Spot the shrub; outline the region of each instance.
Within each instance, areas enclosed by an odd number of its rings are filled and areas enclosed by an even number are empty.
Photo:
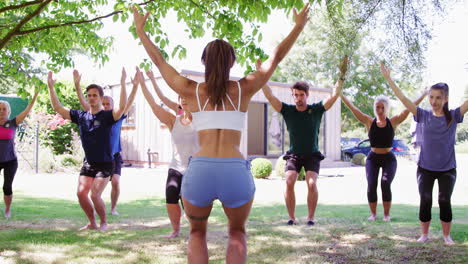
[[[79,160],[79,158],[72,155],[66,154],[64,155],[59,156],[60,158],[60,164],[65,167],[73,167],[77,168],[81,166],[82,162],[82,160]]]
[[[361,161],[361,165],[364,166],[366,165],[367,157],[366,155],[365,157],[363,157]]]
[[[357,153],[355,154],[354,154],[352,159],[352,163],[358,165],[362,165],[362,161],[365,157],[366,159],[366,155],[362,153]]]
[[[256,178],[266,178],[271,174],[272,170],[272,164],[270,160],[263,158],[257,158],[251,161],[251,171],[252,175]]]
[[[285,168],[286,162],[283,158],[283,156],[281,156],[277,159],[275,167],[275,172],[277,176],[281,176],[281,178],[284,178],[285,176]],[[301,170],[299,175],[298,176],[298,180],[301,181],[305,180],[305,174],[304,166]]]

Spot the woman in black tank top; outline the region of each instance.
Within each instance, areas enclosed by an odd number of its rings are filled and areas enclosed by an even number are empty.
[[[391,183],[395,175],[397,166],[397,162],[392,150],[393,141],[396,127],[403,122],[409,114],[409,110],[405,110],[401,113],[391,118],[388,118],[389,108],[389,102],[388,97],[380,96],[375,99],[374,106],[374,113],[376,117],[373,118],[363,113],[356,107],[343,95],[341,95],[342,100],[351,111],[358,121],[364,124],[368,131],[369,140],[371,145],[371,150],[368,155],[366,162],[367,194],[369,207],[372,215],[367,220],[372,221],[376,220],[377,200],[377,190],[379,170],[382,168],[382,175],[381,182],[382,196],[384,211],[383,221],[390,221],[390,212],[392,196],[391,189]],[[422,101],[426,94],[425,92],[414,104],[418,104]]]

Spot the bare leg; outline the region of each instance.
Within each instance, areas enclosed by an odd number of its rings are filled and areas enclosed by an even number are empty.
[[[430,221],[426,222],[420,222],[421,228],[421,235],[417,242],[423,243],[427,241],[428,239],[428,235],[430,223]]]
[[[114,174],[112,177],[111,183],[112,187],[111,194],[111,214],[114,215],[119,215],[119,214],[116,209],[117,202],[120,194],[120,175],[118,174]]]
[[[295,195],[294,186],[297,179],[298,174],[297,172],[293,170],[288,170],[290,171],[286,171],[285,175],[286,187],[284,195],[286,205],[289,217],[289,219],[295,221],[295,204],[296,206]]]
[[[383,221],[391,221],[390,214],[391,205],[391,201],[385,201],[383,202],[384,214]]]
[[[307,171],[306,176],[306,180],[308,191],[307,201],[308,209],[308,221],[314,221],[314,218],[318,200],[318,191],[317,184],[318,174],[315,172],[311,171]]]
[[[455,243],[450,236],[451,222],[447,222],[441,221],[442,231],[443,229],[443,235],[444,241],[446,245],[451,245],[455,244]]]
[[[174,238],[178,236],[180,231],[180,230],[181,209],[179,204],[168,204],[167,202],[166,206],[169,218],[170,219],[173,230],[171,234],[166,237],[168,238]]]
[[[88,229],[97,229],[97,227],[94,215],[94,209],[92,204],[88,196],[90,190],[92,185],[93,185],[94,178],[81,175],[80,174],[79,179],[77,194],[79,201],[79,203],[82,209],[87,217],[89,221],[90,222],[79,230]]]
[[[208,263],[209,258],[208,253],[206,237],[208,217],[209,217],[212,208],[212,204],[206,207],[201,207],[193,205],[187,200],[183,199],[184,206],[185,212],[189,220],[190,224],[190,232],[187,253],[188,263]]]
[[[376,219],[377,202],[368,202],[371,213],[371,216],[368,217],[368,220],[371,221],[375,221]]]
[[[5,207],[4,214],[5,218],[9,218],[11,217],[11,213],[10,211],[13,195],[4,195],[4,199]]]
[[[100,230],[104,231],[107,230],[107,224],[106,217],[105,206],[104,202],[101,197],[103,191],[107,185],[110,179],[106,178],[97,177],[96,179],[95,177],[91,190],[91,199],[93,203],[95,209],[100,218]]]
[[[228,226],[229,236],[226,255],[226,263],[229,264],[246,263],[247,255],[247,247],[246,236],[245,223],[251,210],[253,199],[245,204],[237,208],[231,208],[223,207],[226,214],[228,218]]]

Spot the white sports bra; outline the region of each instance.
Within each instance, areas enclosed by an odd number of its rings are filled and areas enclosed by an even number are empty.
[[[239,92],[238,107],[236,108],[233,102],[227,93],[226,96],[231,104],[235,110],[230,111],[226,111],[225,108],[224,101],[222,101],[223,111],[216,111],[217,105],[215,105],[215,111],[204,111],[209,101],[209,97],[202,108],[201,106],[198,92],[200,83],[197,83],[196,90],[196,95],[199,108],[199,112],[193,112],[192,115],[193,118],[192,123],[196,131],[211,129],[228,129],[232,130],[241,131],[244,129],[246,116],[246,112],[240,112],[241,98],[241,88],[239,82],[237,82]]]

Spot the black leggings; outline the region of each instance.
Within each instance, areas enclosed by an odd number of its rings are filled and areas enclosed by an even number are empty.
[[[417,179],[420,198],[419,220],[422,222],[426,222],[431,221],[432,196],[432,192],[435,180],[438,180],[439,192],[438,200],[440,211],[440,220],[444,222],[451,222],[452,220],[451,197],[456,180],[456,169],[454,168],[448,171],[431,171],[418,167],[417,172]]]
[[[391,185],[395,175],[397,167],[397,161],[393,153],[391,152],[384,154],[377,154],[371,151],[367,156],[366,165],[366,175],[368,184],[367,193],[368,202],[371,203],[377,202],[377,191],[378,179],[380,168],[382,168],[381,188],[382,192],[382,200],[385,202],[389,202],[392,200]]]
[[[13,194],[12,189],[12,184],[18,167],[18,163],[16,159],[11,161],[5,162],[0,162],[0,173],[3,168],[4,172],[4,178],[3,191],[4,195],[8,196]]]
[[[168,175],[166,183],[166,203],[169,204],[177,204],[180,198],[181,186],[182,178],[183,176],[179,171],[169,168],[168,173]]]

